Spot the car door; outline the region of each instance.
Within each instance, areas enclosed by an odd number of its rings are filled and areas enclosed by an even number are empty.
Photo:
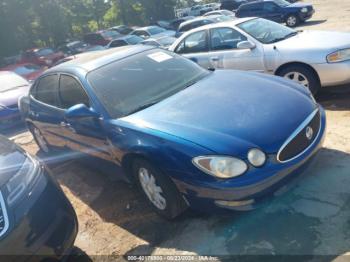
[[[277,22],[281,22],[282,20],[282,16],[281,9],[276,3],[272,2],[264,2],[263,5],[263,18]]]
[[[265,69],[264,64],[263,50],[261,50],[259,46],[253,49],[241,49],[237,48],[238,43],[249,40],[242,34],[236,30],[230,27],[219,27],[217,28],[210,29],[209,34],[210,39],[209,44],[210,49],[209,54],[209,58],[211,65],[211,67],[221,69],[227,69],[248,70],[260,72],[264,72]]]
[[[99,119],[86,118],[86,119],[71,120],[65,119],[61,125],[65,132],[69,134],[69,137],[67,141],[67,147],[73,150],[81,152],[110,161],[112,160],[104,131],[101,125]],[[65,111],[71,107],[80,104],[84,104],[89,107],[91,107],[90,99],[78,79],[71,75],[65,74],[61,74],[59,84],[58,96],[60,108]]]
[[[28,114],[34,125],[39,129],[41,133],[45,138],[47,142],[51,145],[59,147],[64,147],[66,144],[66,139],[65,135],[67,135],[61,127],[61,122],[64,121],[64,110],[61,110],[58,106],[57,94],[58,90],[58,84],[59,79],[57,74],[52,74],[50,75],[46,75],[40,78],[31,89],[30,94],[30,99],[29,110]]]
[[[188,58],[197,63],[204,68],[208,68],[212,65],[209,61],[208,44],[208,35],[207,30],[203,30],[201,31],[195,32],[189,35],[181,41],[175,49],[175,52],[184,56]]]

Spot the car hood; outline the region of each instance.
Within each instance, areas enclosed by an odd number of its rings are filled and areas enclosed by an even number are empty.
[[[304,31],[293,37],[287,39],[274,44],[278,48],[293,49],[293,50],[297,49],[310,50],[314,52],[321,52],[326,50],[331,52],[340,49],[346,48],[350,48],[350,33],[337,32],[323,31]]]
[[[312,101],[304,88],[282,78],[255,73],[225,70],[215,72],[188,88],[155,105],[122,119],[129,122],[166,133],[192,142],[220,154],[238,155],[242,154],[245,156],[247,151],[253,147],[258,147],[269,153],[276,153],[281,146],[297,127],[315,110],[316,104]]]
[[[17,173],[27,158],[23,151],[19,148],[12,142],[4,137],[0,136],[0,146],[1,150],[0,155],[0,187],[1,187],[16,173]]]
[[[8,107],[10,106],[17,105],[18,101],[19,98],[24,95],[27,95],[29,90],[29,86],[23,86],[15,88],[14,88],[8,91],[0,92],[0,105]]]

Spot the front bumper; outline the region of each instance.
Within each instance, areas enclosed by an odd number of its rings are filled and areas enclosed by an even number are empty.
[[[29,194],[15,207],[7,210],[10,223],[9,229],[0,241],[0,256],[5,256],[14,261],[38,261],[43,259],[52,258],[59,260],[69,252],[74,243],[78,228],[77,217],[71,205],[60,188],[51,178],[47,170],[45,170],[38,180]]]
[[[276,155],[269,155],[270,163],[267,167],[254,171],[256,176],[266,177],[265,179],[240,186],[230,186],[231,181],[224,180],[214,185],[200,185],[189,182],[174,180],[180,191],[185,197],[190,206],[196,209],[207,210],[218,207],[237,210],[248,210],[254,207],[261,199],[271,195],[289,181],[302,173],[307,167],[317,152],[322,146],[325,136],[326,119],[324,110],[320,108],[321,116],[321,124],[319,134],[314,143],[300,155],[288,163],[279,163],[276,159]],[[227,201],[227,205],[221,204]]]
[[[306,13],[301,13],[300,12],[299,17],[301,21],[305,21],[311,19],[315,12],[314,8],[313,10],[310,11]]]
[[[312,66],[317,72],[319,76],[321,84],[321,86],[333,86],[342,85],[350,83],[350,61],[343,61],[345,62],[333,63],[312,64]]]

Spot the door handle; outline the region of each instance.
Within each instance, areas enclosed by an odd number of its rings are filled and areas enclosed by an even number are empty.
[[[210,57],[210,60],[214,62],[218,62],[220,60],[219,57]]]

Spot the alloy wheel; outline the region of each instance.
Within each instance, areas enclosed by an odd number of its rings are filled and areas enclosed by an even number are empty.
[[[299,72],[288,72],[284,77],[288,79],[292,80],[304,86],[309,88],[310,83],[306,76]]]
[[[291,27],[294,27],[297,23],[297,18],[295,16],[291,16],[287,18],[287,25]]]
[[[161,187],[156,184],[156,180],[154,176],[151,174],[149,170],[143,167],[141,167],[140,169],[139,167],[138,175],[141,186],[143,190],[147,196],[154,206],[161,210],[165,210],[167,205],[166,200],[162,195],[163,191]]]

